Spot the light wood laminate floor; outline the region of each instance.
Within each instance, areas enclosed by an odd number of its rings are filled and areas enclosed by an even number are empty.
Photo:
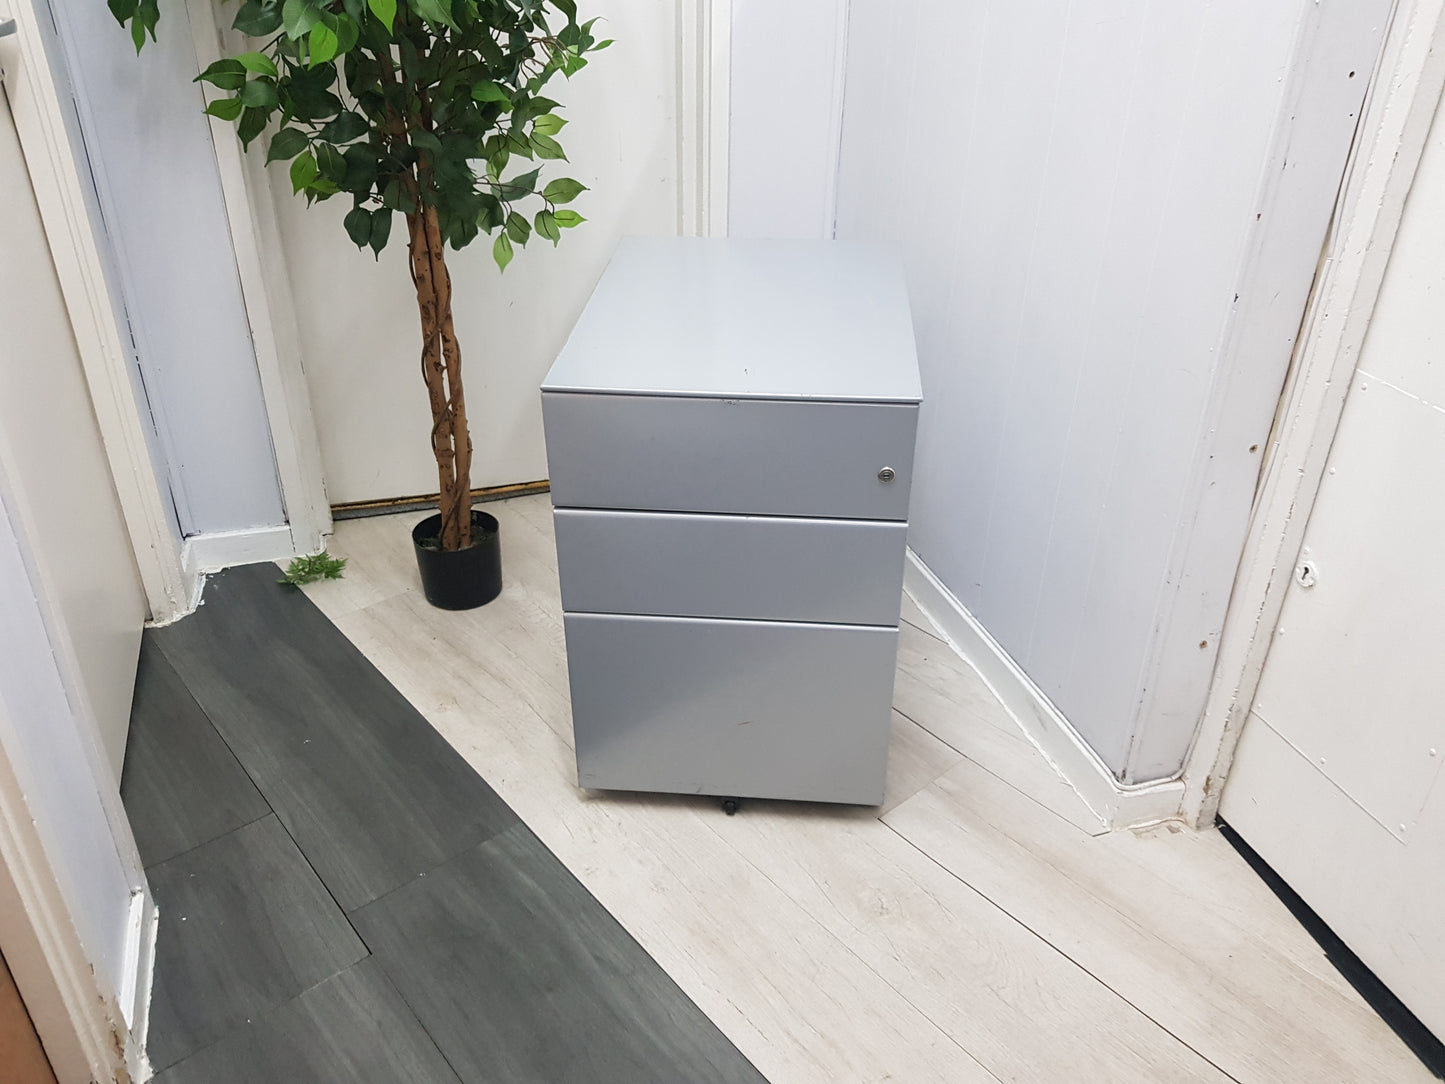
[[[420,592],[408,531],[422,513],[340,522],[330,551],[349,560],[344,579],[310,586],[309,596],[488,782],[773,1084],[856,1081],[1409,1081],[1434,1079],[1326,960],[1318,946],[1218,834],[1167,828],[1110,835],[1028,741],[975,673],[905,598],[886,802],[879,810],[751,801],[731,819],[711,799],[587,792],[576,788],[562,625],[549,501],[545,494],[487,506],[501,522],[506,588],[482,610],[451,614],[428,607]]]

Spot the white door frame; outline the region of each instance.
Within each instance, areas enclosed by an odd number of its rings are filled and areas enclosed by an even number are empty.
[[[298,555],[318,552],[334,527],[325,491],[320,446],[303,368],[300,339],[288,271],[283,257],[275,204],[261,155],[242,151],[233,123],[210,117],[210,130],[259,376],[290,538],[289,551]],[[170,17],[187,17],[199,71],[222,57],[244,51],[243,36],[217,21],[222,14],[213,0],[187,0],[184,12]],[[217,554],[239,563],[255,557],[223,548]],[[229,24],[229,9],[221,18]]]
[[[121,307],[109,287],[86,192],[88,183],[73,157],[62,101],[40,32],[45,0],[13,0],[17,31],[5,47],[6,87],[40,208],[154,623],[162,625],[190,612],[197,603],[203,573],[230,564],[318,551],[332,526],[284,261],[280,257],[275,214],[260,161],[244,161],[232,125],[211,119],[212,136],[247,318],[259,373],[287,522],[283,528],[228,532],[181,539],[170,511],[171,497],[152,461],[147,433],[152,422],[136,401]],[[221,56],[221,39],[211,4],[188,0],[187,9],[169,17],[187,19],[201,68]]]
[[[1183,816],[1196,828],[1213,824],[1238,739],[1254,697],[1318,490],[1408,195],[1445,82],[1445,0],[1398,0],[1366,104],[1291,371],[1281,402],[1253,509],[1247,540],[1235,582],[1205,711],[1184,770]]]
[[[42,0],[12,0],[9,13],[16,21],[16,32],[0,41],[0,70],[43,222],[107,456],[153,620],[163,624],[192,610],[200,581],[183,566],[182,543],[170,509],[170,496],[154,470],[147,435],[150,419],[141,410],[134,392],[127,338],[120,323],[121,313],[109,288],[83,181],[73,156],[61,101],[40,28],[50,15]]]

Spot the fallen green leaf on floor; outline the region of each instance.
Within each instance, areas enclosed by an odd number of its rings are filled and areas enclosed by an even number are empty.
[[[332,557],[324,550],[316,554],[294,558],[286,569],[279,583],[299,586],[325,578],[332,579],[341,577],[346,564],[346,559]]]

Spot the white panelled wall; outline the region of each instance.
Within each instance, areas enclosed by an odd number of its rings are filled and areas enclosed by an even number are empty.
[[[847,0],[731,0],[730,132],[728,154],[728,232],[732,237],[821,238],[832,237],[846,51]]]
[[[1100,4],[851,0],[836,235],[899,241],[907,263],[925,389],[910,537],[915,552],[1049,699],[1116,778],[1132,784],[1178,773],[1200,716],[1265,442],[1389,3],[1318,7],[1307,0],[1111,1]]]

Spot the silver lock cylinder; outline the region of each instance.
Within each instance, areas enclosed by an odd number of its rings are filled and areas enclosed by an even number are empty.
[[[895,477],[895,472],[893,468],[886,466],[879,470],[877,476],[880,481],[886,483],[891,482]]]

